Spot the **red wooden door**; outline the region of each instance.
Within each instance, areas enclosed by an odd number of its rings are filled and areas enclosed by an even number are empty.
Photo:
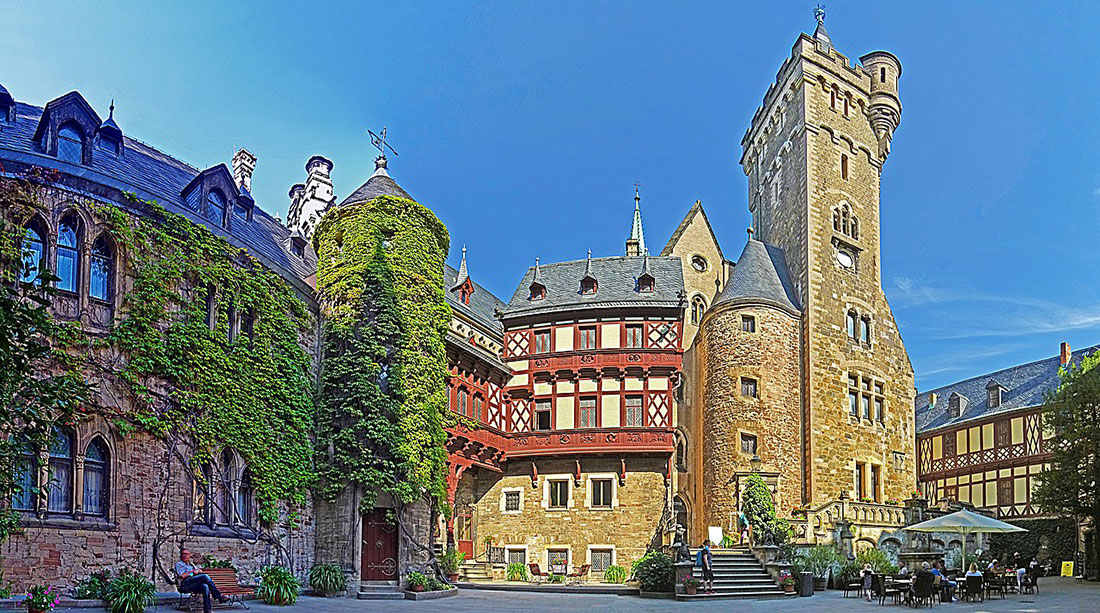
[[[455,538],[458,551],[465,553],[467,559],[473,559],[474,555],[473,548],[472,525],[472,515],[468,510],[458,512],[455,518]]]
[[[362,581],[398,581],[397,568],[397,529],[395,524],[387,519],[386,514],[388,509],[376,508],[363,516],[362,571]]]

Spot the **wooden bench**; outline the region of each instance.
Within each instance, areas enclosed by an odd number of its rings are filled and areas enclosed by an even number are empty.
[[[246,610],[250,609],[244,601],[244,597],[253,595],[255,591],[252,587],[240,585],[235,569],[228,568],[202,569],[199,573],[208,575],[220,593],[229,600],[223,604],[216,601],[212,603],[215,608],[226,607],[231,607],[236,604],[241,604]],[[201,611],[202,605],[202,592],[180,592],[180,601],[177,608],[192,611],[196,604]],[[177,581],[177,591],[179,583]]]

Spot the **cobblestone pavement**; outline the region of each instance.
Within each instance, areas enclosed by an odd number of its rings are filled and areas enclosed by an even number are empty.
[[[911,610],[889,605],[883,607],[854,598],[843,598],[841,592],[831,591],[817,594],[811,598],[760,601],[744,600],[717,600],[702,602],[681,602],[665,599],[647,599],[631,596],[529,593],[513,593],[464,589],[458,596],[434,601],[376,601],[303,597],[294,606],[278,607],[256,602],[250,603],[251,613],[316,613],[325,612],[356,613],[405,611],[482,613],[487,612],[527,612],[538,613],[626,611],[632,613],[682,611],[721,611],[741,613],[767,612],[772,613],[864,613]],[[1046,578],[1040,584],[1040,593],[1036,595],[1007,595],[1003,600],[995,599],[980,603],[953,603],[936,605],[933,610],[942,613],[1100,613],[1100,583],[1077,583],[1070,579]],[[86,613],[89,609],[57,609],[71,613]],[[215,610],[219,612],[244,611],[240,608]],[[160,611],[173,611],[173,607],[161,606]]]

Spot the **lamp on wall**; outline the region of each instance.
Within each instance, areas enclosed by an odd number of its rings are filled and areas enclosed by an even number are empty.
[[[750,463],[751,469],[753,473],[759,473],[762,466],[762,462],[758,455],[754,453],[753,457],[750,459]]]

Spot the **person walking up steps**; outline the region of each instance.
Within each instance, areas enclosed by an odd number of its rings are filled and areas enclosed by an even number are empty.
[[[698,552],[696,560],[696,565],[701,567],[702,571],[702,579],[701,583],[705,593],[710,594],[714,594],[713,584],[714,580],[713,569],[712,565],[713,561],[712,553],[710,549],[710,540],[704,540],[702,549]]]

